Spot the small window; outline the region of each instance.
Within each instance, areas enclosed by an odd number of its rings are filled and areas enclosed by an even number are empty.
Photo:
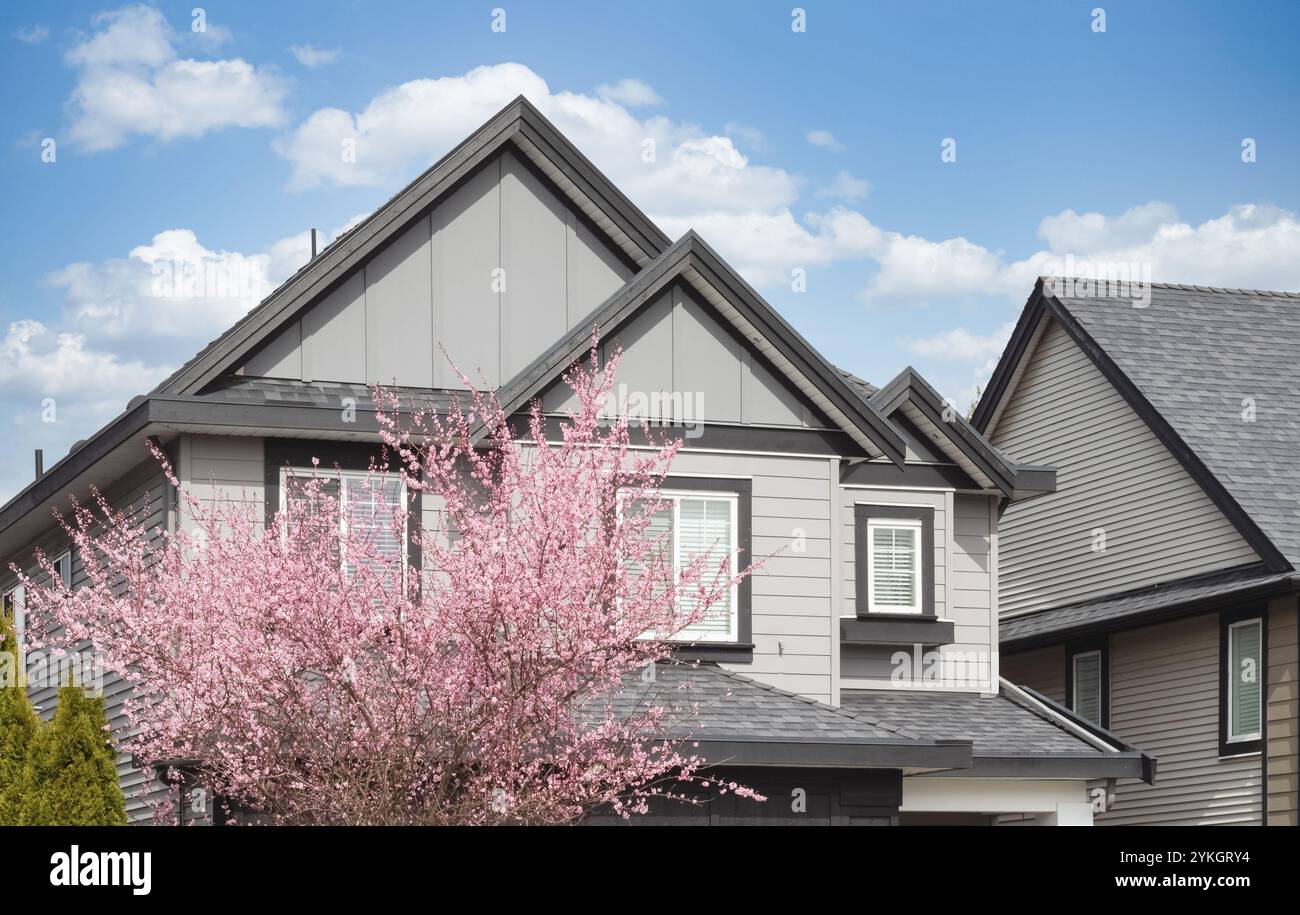
[[[400,477],[372,475],[368,472],[348,471],[317,472],[320,482],[319,497],[309,504],[303,485],[312,479],[313,470],[308,469],[295,471],[281,470],[281,509],[288,508],[290,501],[307,507],[304,525],[330,534],[348,532],[367,538],[381,557],[406,561],[406,489]],[[402,528],[393,523],[395,513],[401,513]],[[352,568],[345,556],[338,558],[348,570]]]
[[[919,520],[892,519],[872,520],[868,523],[869,612],[921,613],[921,560],[920,556],[921,524]]]
[[[662,544],[672,561],[674,577],[698,557],[704,557],[711,568],[721,569],[724,560],[733,575],[738,567],[738,493],[662,490],[659,496],[664,505],[652,516],[645,533],[646,539],[655,540],[663,536]],[[739,598],[737,586],[733,584],[706,612],[702,619],[675,634],[674,641],[703,641],[736,642],[739,636]]]
[[[52,563],[57,572],[59,580],[64,588],[71,588],[72,582],[72,557],[70,551],[65,550],[53,558]]]
[[[935,585],[934,508],[922,506],[856,503],[854,507],[854,596],[857,615],[862,618],[875,614],[921,615],[933,618],[936,612]]]
[[[1102,682],[1101,655],[1099,651],[1091,651],[1074,655],[1073,660],[1073,711],[1084,719],[1100,726],[1102,722],[1101,708]]]
[[[1229,744],[1259,741],[1262,735],[1262,672],[1263,622],[1259,618],[1234,623],[1229,626],[1228,666],[1227,727],[1227,740]]]

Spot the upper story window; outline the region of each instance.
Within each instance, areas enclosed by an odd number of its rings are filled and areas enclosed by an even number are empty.
[[[58,575],[59,580],[64,588],[71,588],[72,582],[72,556],[70,550],[65,550],[53,557],[52,562]]]
[[[1107,640],[1101,639],[1067,645],[1066,706],[1079,717],[1099,727],[1109,728],[1109,653]]]
[[[675,578],[700,556],[707,568],[720,571],[725,563],[731,575],[749,563],[751,515],[751,483],[747,480],[672,477],[660,491],[661,507],[651,518],[645,533],[646,539],[659,540]],[[705,612],[701,619],[674,634],[671,641],[680,642],[748,646],[750,638],[750,578],[732,585]],[[704,581],[710,581],[706,571]]]
[[[372,475],[367,471],[315,471],[319,487],[314,498],[304,485],[313,479],[313,469],[294,469],[281,469],[281,510],[288,509],[292,503],[303,510],[302,522],[310,532],[312,528],[362,539],[371,544],[376,553],[385,560],[396,560],[404,566],[407,558],[406,544],[407,536],[406,520],[407,500],[406,489],[400,477]],[[347,556],[338,558],[350,572],[353,567]]]
[[[1260,751],[1263,732],[1263,704],[1265,673],[1266,634],[1264,617],[1232,613],[1223,618],[1221,633],[1221,754],[1229,755]]]
[[[934,615],[934,570],[933,509],[928,507],[866,504],[855,505],[855,555],[856,599],[859,614],[901,614]]]

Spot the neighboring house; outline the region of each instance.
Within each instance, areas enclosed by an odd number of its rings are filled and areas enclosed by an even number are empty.
[[[702,707],[697,719],[677,725],[710,761],[773,798],[764,805],[733,799],[655,814],[698,822],[992,822],[1003,815],[1045,823],[1091,823],[1089,780],[1151,779],[1149,757],[1049,701],[1000,680],[997,660],[998,516],[1006,505],[1053,490],[1053,469],[1008,462],[910,369],[879,390],[832,367],[693,232],[673,244],[528,103],[519,98],[359,226],[342,236],[233,327],[0,509],[0,560],[29,565],[33,547],[60,548],[50,511],[97,484],[124,507],[150,495],[150,509],[165,528],[186,523],[144,445],[151,437],[166,447],[183,487],[206,501],[222,495],[260,500],[269,518],[281,506],[285,468],[321,464],[362,471],[380,441],[368,385],[397,385],[407,397],[443,403],[461,384],[440,350],[517,412],[537,397],[557,419],[570,394],[558,376],[587,352],[593,325],[624,348],[618,403],[685,439],[667,484],[682,538],[703,527],[715,542],[729,542],[737,562],[770,556],[709,618],[684,635],[680,663],[663,664],[649,692],[690,680]],[[120,689],[110,686],[110,711],[120,728]],[[69,557],[69,581],[83,574],[76,555]],[[415,516],[430,520],[435,507],[416,503]],[[37,695],[48,715],[52,695]]]
[[[1099,822],[1130,824],[1297,824],[1297,599],[1300,550],[1300,294],[1155,284],[1147,302],[1068,280],[1039,280],[975,414],[974,423],[1003,453],[1057,467],[1057,490],[1030,503],[1009,505],[1002,518],[999,596],[1003,672],[1157,756],[1161,778],[1156,785],[1122,783],[1115,808],[1099,816]]]

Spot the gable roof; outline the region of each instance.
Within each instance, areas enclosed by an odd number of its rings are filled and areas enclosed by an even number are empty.
[[[882,388],[870,394],[867,400],[888,417],[899,411],[935,445],[983,487],[1000,489],[1009,499],[1055,490],[1055,470],[1051,467],[1016,463],[995,448],[912,367],[908,366]]]
[[[1300,348],[1300,294],[1152,283],[1150,305],[1135,308],[1132,297],[1057,294],[1071,284],[1040,277],[972,419],[976,429],[990,435],[1048,318],[1058,322],[1222,511],[1273,572],[1295,568],[1300,559],[1300,373],[1295,366]],[[1254,403],[1254,421],[1244,421],[1245,397]]]
[[[802,392],[873,457],[883,456],[900,465],[905,461],[905,442],[896,428],[846,379],[692,230],[682,237],[498,391],[498,397],[507,415],[523,407],[588,352],[593,324],[608,338],[675,281],[689,284]]]
[[[155,394],[192,395],[237,364],[283,324],[336,286],[352,271],[509,144],[528,158],[637,266],[644,266],[669,246],[669,238],[611,182],[528,101],[521,95],[358,225],[345,233],[273,292],[266,299],[154,389]]]

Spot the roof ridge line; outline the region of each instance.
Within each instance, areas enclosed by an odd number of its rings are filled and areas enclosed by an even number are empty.
[[[1300,299],[1300,291],[1272,290],[1255,288],[1214,286],[1195,284],[1147,281],[1136,284],[1155,288],[1214,293],[1219,294],[1238,294]],[[1119,281],[1111,278],[1054,274],[1040,274],[1039,279],[1044,281],[1056,279],[1067,280],[1081,280],[1102,283]]]

